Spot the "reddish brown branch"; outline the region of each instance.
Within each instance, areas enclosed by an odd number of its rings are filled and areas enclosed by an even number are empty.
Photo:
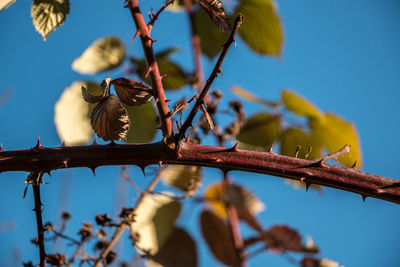
[[[240,13],[235,20],[234,26],[232,31],[226,43],[225,43],[219,58],[210,76],[201,92],[192,109],[177,135],[177,140],[183,139],[187,130],[192,124],[194,118],[198,110],[203,103],[204,105],[204,100],[213,82],[218,75],[218,74],[222,72],[221,69],[222,64],[230,47],[235,41],[235,37],[238,30],[243,20],[243,17]]]
[[[140,37],[150,76],[155,99],[160,119],[163,137],[168,138],[172,136],[172,125],[171,118],[167,116],[169,113],[169,109],[166,100],[162,83],[162,78],[159,71],[158,65],[156,61],[153,49],[152,44],[154,40],[150,36],[148,27],[145,22],[139,7],[137,0],[128,0],[127,2],[133,19],[136,26],[140,33]]]
[[[229,226],[233,237],[234,243],[239,261],[239,266],[242,267],[248,266],[247,265],[244,252],[244,245],[241,233],[240,228],[239,220],[236,208],[232,203],[226,203],[226,208],[228,212]],[[224,184],[227,191],[229,189],[228,188],[232,183],[231,179],[225,174],[224,177]]]
[[[87,167],[92,169],[99,166],[112,165],[136,165],[143,167],[153,164],[157,165],[161,162],[165,164],[191,165],[216,168],[226,171],[237,170],[249,172],[260,173],[301,181],[307,184],[315,184],[332,187],[351,192],[357,193],[364,197],[372,197],[400,204],[400,181],[358,171],[354,169],[335,166],[318,162],[279,155],[269,152],[260,152],[248,151],[232,148],[225,148],[193,144],[188,142],[182,142],[178,153],[161,142],[150,144],[118,144],[47,148],[41,147],[32,149],[15,151],[0,151],[0,172],[9,171],[25,171],[30,172],[38,170],[44,173],[52,170],[66,168]]]
[[[121,223],[119,227],[116,230],[111,240],[102,252],[99,257],[94,263],[94,267],[100,267],[102,262],[105,260],[108,254],[111,250],[116,244],[121,237],[124,231],[130,228],[128,223]],[[136,212],[148,194],[152,192],[155,187],[160,180],[162,176],[160,172],[151,182],[145,191],[141,192],[140,198],[138,200],[134,208],[130,211],[130,215],[133,216]]]
[[[193,10],[192,0],[183,0],[184,3],[191,27],[191,40],[195,66],[195,76],[196,82],[199,88],[202,88],[204,85],[204,76],[203,71],[201,53],[202,55],[201,48],[201,40],[199,36],[196,28],[195,19],[195,14]]]
[[[46,263],[46,256],[44,244],[44,230],[42,218],[42,205],[40,195],[40,189],[41,179],[43,175],[43,173],[39,171],[35,171],[30,174],[30,177],[27,179],[32,179],[32,183],[34,199],[35,206],[34,209],[36,216],[37,229],[38,237],[38,242],[40,258],[40,267],[45,267]]]

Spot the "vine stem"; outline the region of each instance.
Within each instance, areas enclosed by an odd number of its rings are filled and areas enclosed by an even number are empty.
[[[199,36],[196,28],[195,19],[195,14],[193,10],[192,0],[184,0],[183,2],[185,6],[188,15],[191,28],[191,38],[193,54],[195,66],[195,77],[197,81],[199,88],[202,88],[204,85],[204,76],[202,63],[201,52],[201,40]]]
[[[42,216],[42,204],[40,196],[40,189],[41,179],[43,175],[43,173],[39,171],[35,171],[30,174],[30,175],[32,179],[32,184],[34,199],[34,209],[36,216],[37,229],[38,237],[38,242],[40,258],[40,267],[45,267],[46,263],[46,254],[44,244],[44,231]]]
[[[235,37],[241,24],[243,19],[243,15],[239,14],[236,18],[233,28],[229,37],[227,41],[224,45],[219,58],[212,72],[194,105],[192,109],[187,118],[183,124],[176,138],[178,141],[183,139],[187,130],[192,124],[194,118],[201,105],[204,104],[204,100],[213,82],[220,72],[222,74],[221,67],[223,62],[231,45],[235,42]]]
[[[148,68],[148,72],[150,76],[155,99],[160,119],[162,133],[164,138],[169,139],[172,135],[172,123],[171,119],[168,115],[169,111],[162,83],[162,78],[159,71],[158,65],[156,61],[155,56],[152,45],[154,41],[150,36],[149,28],[145,22],[142,14],[139,7],[138,0],[127,0],[128,7],[131,13],[132,17],[137,29],[140,33],[140,37],[142,45]]]
[[[111,250],[116,244],[121,237],[124,231],[128,229],[129,229],[129,224],[125,223],[121,223],[117,228],[111,240],[101,253],[99,257],[95,260],[94,267],[100,267],[102,262],[105,260],[108,254]],[[147,195],[151,193],[160,180],[162,176],[161,172],[156,176],[154,178],[148,186],[145,191],[141,192],[141,194],[139,198],[136,203],[135,207],[130,211],[130,215],[134,215],[143,202]]]
[[[236,146],[229,148],[200,145],[182,141],[177,152],[161,142],[149,144],[120,144],[98,145],[46,148],[41,145],[37,148],[13,151],[0,151],[0,172],[9,171],[24,171],[31,172],[39,170],[43,173],[48,173],[52,170],[68,168],[86,167],[92,170],[99,166],[114,165],[136,165],[142,168],[152,164],[166,164],[187,165],[217,168],[226,172],[236,170],[266,174],[301,181],[306,185],[317,184],[360,194],[364,200],[368,196],[400,204],[400,181],[359,171],[353,168],[341,167],[328,164],[322,160],[314,161],[285,156],[269,152],[257,152],[237,149]]]
[[[232,234],[236,250],[239,261],[239,266],[242,267],[246,267],[247,263],[244,255],[244,245],[241,233],[240,228],[239,220],[236,208],[233,204],[229,202],[225,204],[227,209],[228,213],[229,226]],[[228,175],[225,173],[223,177],[224,187],[225,185],[225,190],[229,190],[229,186],[231,186],[232,182]]]

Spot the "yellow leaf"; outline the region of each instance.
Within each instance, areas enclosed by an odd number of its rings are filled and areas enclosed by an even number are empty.
[[[244,149],[260,151],[265,151],[274,141],[278,139],[280,132],[280,119],[278,116],[272,115],[268,113],[259,113],[250,118],[244,125],[241,129],[237,139],[239,142],[239,148]]]
[[[234,13],[244,15],[244,19],[241,27],[239,30],[239,34],[249,47],[254,51],[261,54],[279,57],[281,56],[284,36],[282,24],[279,15],[278,15],[275,1],[271,0],[242,0]]]
[[[292,112],[298,115],[305,116],[309,118],[323,119],[323,113],[313,104],[298,94],[288,89],[282,91],[281,95],[281,99],[286,108]]]
[[[361,148],[357,131],[355,127],[352,123],[345,120],[339,116],[332,113],[326,113],[323,120],[319,120],[311,119],[309,122],[310,128],[312,132],[313,137],[319,142],[326,147],[329,152],[332,153],[336,152],[343,148],[346,145],[351,145],[350,154],[345,154],[338,157],[338,162],[347,166],[352,166],[356,161],[356,167],[359,168],[362,166],[362,155]]]

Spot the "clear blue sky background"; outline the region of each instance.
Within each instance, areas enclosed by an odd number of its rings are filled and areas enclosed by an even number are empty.
[[[282,88],[292,88],[315,103],[324,111],[332,111],[355,123],[360,135],[364,157],[364,171],[399,179],[400,87],[400,4],[397,0],[359,0],[349,1],[291,0],[278,2],[286,37],[282,60],[253,55],[239,38],[235,48],[231,49],[223,68],[224,75],[214,84],[226,95],[224,106],[233,96],[229,92],[231,85],[237,84],[267,99],[276,100]],[[45,43],[34,29],[30,15],[31,1],[18,1],[0,14],[0,94],[8,89],[12,96],[0,106],[0,141],[6,150],[29,148],[34,145],[39,135],[44,146],[57,146],[61,144],[53,124],[54,105],[64,89],[76,80],[88,79],[101,80],[105,75],[85,77],[73,71],[70,66],[73,60],[96,39],[110,34],[120,36],[131,55],[141,55],[139,40],[129,42],[135,31],[129,11],[122,9],[122,1],[98,0],[72,0],[70,13],[63,27],[50,35]],[[254,174],[234,173],[232,179],[251,188],[266,204],[268,208],[258,216],[266,227],[278,223],[289,224],[304,234],[310,234],[321,249],[320,257],[328,257],[346,266],[400,266],[399,239],[400,206],[369,198],[364,204],[359,195],[327,188],[322,196],[315,192],[295,191],[277,178]],[[73,216],[67,232],[73,236],[79,229],[79,222],[92,221],[96,214],[106,212],[113,214],[115,199],[115,186],[121,170],[117,167],[100,167],[96,179],[87,168],[54,172],[49,185],[43,186],[44,218],[57,223],[60,209],[69,209]],[[0,178],[0,266],[10,266],[14,257],[38,262],[37,249],[29,242],[36,234],[31,190],[23,200],[25,173],[1,173]],[[192,58],[189,39],[189,28],[185,14],[164,13],[152,33],[157,51],[177,43],[181,49],[173,58],[182,65],[192,69]],[[196,206],[190,200],[178,223],[187,227],[195,238],[201,239],[196,213],[192,214],[189,209]],[[262,254],[249,261],[252,266],[294,266],[279,255]],[[212,259],[206,247],[199,243],[200,266],[210,266]],[[141,175],[137,167],[132,167],[130,173],[141,187],[150,181]],[[158,9],[161,1],[141,1],[142,11],[146,14],[150,7]],[[221,176],[217,170],[207,170],[205,182],[217,179]],[[251,114],[263,108],[245,101],[245,107]],[[128,258],[134,253],[126,241],[124,256]],[[214,63],[205,59],[205,72],[207,76]],[[132,204],[132,198],[120,196],[127,203]],[[176,100],[181,92],[168,95]],[[3,231],[7,221],[13,226]],[[130,197],[135,193],[131,190]]]

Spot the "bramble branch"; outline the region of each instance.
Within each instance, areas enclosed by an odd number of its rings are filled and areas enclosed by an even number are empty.
[[[178,141],[184,138],[185,134],[187,130],[192,124],[194,118],[198,110],[203,103],[204,105],[204,100],[213,82],[220,72],[222,74],[221,67],[223,62],[230,47],[235,41],[235,37],[242,22],[243,17],[240,13],[236,18],[233,28],[229,37],[227,41],[224,45],[222,51],[218,60],[211,74],[195,103],[191,111],[182,126],[176,138]]]
[[[45,267],[46,263],[46,255],[44,245],[44,232],[45,230],[43,226],[42,215],[42,205],[40,195],[40,185],[42,181],[42,179],[43,173],[39,171],[34,171],[28,176],[28,180],[31,181],[33,190],[34,200],[34,205],[35,205],[34,209],[36,216],[37,229],[38,237],[38,243],[40,258],[40,267]]]
[[[152,87],[154,92],[154,96],[160,119],[163,137],[168,138],[172,136],[172,124],[171,119],[168,115],[169,113],[169,109],[166,100],[162,83],[162,78],[159,71],[158,65],[156,61],[152,45],[154,41],[150,36],[149,28],[145,22],[139,7],[137,0],[128,0],[127,2],[133,19],[136,26],[140,33],[140,37],[143,49],[147,64],[148,70],[148,74],[150,75]]]
[[[315,184],[331,187],[360,194],[363,198],[372,197],[400,204],[400,181],[362,172],[355,169],[330,165],[323,162],[317,164],[313,161],[280,155],[269,152],[260,152],[241,150],[235,147],[229,148],[200,145],[182,141],[178,152],[161,142],[149,144],[117,144],[101,145],[97,144],[86,146],[44,148],[41,144],[29,150],[5,151],[0,152],[0,172],[9,171],[40,171],[44,173],[57,169],[83,167],[87,167],[93,170],[99,166],[114,165],[136,165],[142,168],[154,164],[166,164],[189,165],[217,168],[225,172],[236,170],[266,174],[304,182],[306,185]]]

